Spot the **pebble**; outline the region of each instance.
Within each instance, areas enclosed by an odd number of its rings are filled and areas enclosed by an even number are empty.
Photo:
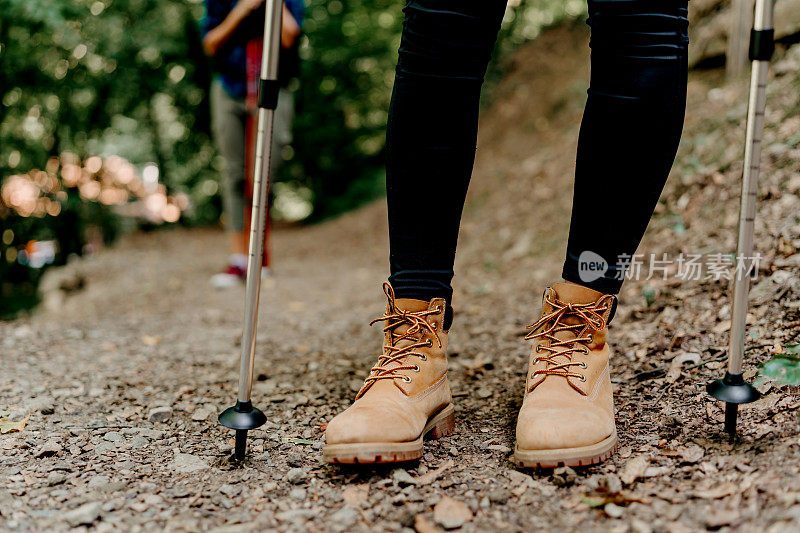
[[[298,487],[292,489],[289,493],[289,497],[293,499],[300,500],[301,500],[305,499],[307,493],[305,489]]]
[[[291,484],[299,484],[303,482],[306,478],[306,472],[301,468],[291,468],[287,473],[285,479]]]
[[[104,440],[112,442],[124,442],[124,438],[122,434],[117,431],[109,431],[103,435]]]
[[[452,529],[459,528],[472,519],[473,515],[469,507],[464,503],[445,495],[434,507],[434,520],[439,524],[446,529]]]
[[[73,510],[67,512],[63,514],[63,518],[70,526],[75,527],[83,525],[92,525],[96,519],[99,518],[102,510],[102,504],[99,502],[89,502]]]
[[[481,387],[477,392],[477,394],[478,398],[485,399],[490,397],[494,394],[492,390],[493,389],[491,389],[487,387]]]
[[[191,417],[193,421],[205,421],[210,416],[210,412],[204,408],[198,408],[193,412]]]
[[[331,520],[334,525],[343,528],[352,527],[357,521],[359,516],[357,511],[348,506],[344,506],[339,510],[331,515]]]
[[[174,461],[172,466],[175,471],[183,473],[190,473],[208,469],[210,466],[205,461],[198,457],[190,454],[181,453],[176,451]]]
[[[225,495],[232,498],[238,496],[242,492],[242,488],[236,485],[228,484],[223,484],[219,489],[220,492]]]
[[[35,458],[39,458],[48,457],[55,455],[61,451],[62,449],[61,445],[55,440],[48,440],[41,446],[37,450],[34,455]]]
[[[151,422],[163,422],[169,419],[172,415],[172,408],[164,406],[160,406],[151,409],[148,414],[148,420]]]
[[[416,484],[416,482],[412,476],[404,469],[399,468],[392,471],[391,476],[396,483],[401,486],[412,485]]]

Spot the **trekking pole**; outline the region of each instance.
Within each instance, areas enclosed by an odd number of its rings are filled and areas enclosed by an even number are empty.
[[[766,97],[766,85],[769,63],[774,51],[773,10],[775,0],[756,0],[754,23],[751,33],[749,54],[752,67],[748,109],[737,248],[737,266],[735,273],[727,371],[723,378],[709,384],[706,391],[717,399],[726,402],[725,415],[725,430],[734,441],[736,434],[736,427],[739,404],[754,402],[761,394],[743,379],[742,374],[746,320],[751,270],[757,268],[753,254],[754,219],[755,215]],[[746,262],[748,268],[741,268],[740,262]]]
[[[283,4],[283,0],[266,0],[263,46],[258,101],[258,120],[254,169],[254,179],[248,264],[246,279],[245,307],[238,395],[236,405],[225,410],[218,418],[220,424],[235,430],[235,459],[241,461],[245,458],[247,431],[262,426],[267,421],[264,413],[252,405],[251,396],[253,376],[261,275],[268,194],[274,111],[277,105],[279,86],[277,78]]]

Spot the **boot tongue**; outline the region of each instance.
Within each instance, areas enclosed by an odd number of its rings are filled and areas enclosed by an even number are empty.
[[[557,298],[563,302],[568,303],[586,304],[596,302],[605,294],[574,283],[566,282],[553,284],[552,288],[555,293]]]
[[[395,306],[400,310],[405,310],[411,312],[417,312],[427,310],[429,307],[429,302],[427,301],[414,299],[400,298],[395,300]]]

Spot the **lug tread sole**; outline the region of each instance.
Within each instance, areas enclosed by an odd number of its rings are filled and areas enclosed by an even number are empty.
[[[323,460],[328,463],[335,464],[377,464],[410,461],[418,459],[423,455],[423,441],[425,437],[432,439],[438,439],[452,434],[455,429],[455,410],[453,404],[449,404],[430,419],[424,428],[420,437],[413,441],[407,442],[381,442],[326,445],[323,449]]]

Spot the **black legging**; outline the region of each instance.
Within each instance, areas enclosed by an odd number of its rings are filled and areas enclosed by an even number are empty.
[[[687,0],[588,0],[591,35],[591,81],[579,138],[573,207],[563,278],[606,293],[619,293],[623,273],[615,266],[636,251],[659,197],[678,148],[685,110],[688,35]],[[481,85],[505,8],[505,0],[408,0],[387,130],[387,190],[389,215],[391,282],[398,297],[424,299],[452,296],[451,282],[460,220],[474,161]],[[577,260],[586,251],[599,255],[610,266],[605,275],[592,281],[582,280]]]

